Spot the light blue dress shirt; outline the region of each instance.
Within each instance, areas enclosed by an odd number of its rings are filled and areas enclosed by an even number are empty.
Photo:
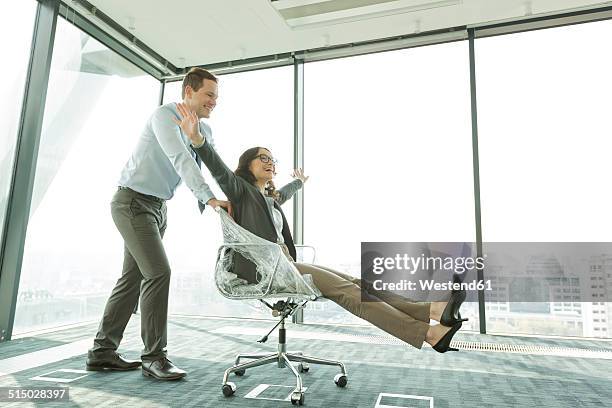
[[[172,118],[179,118],[176,103],[170,103],[158,107],[153,113],[147,122],[134,151],[122,171],[118,184],[141,193],[158,197],[167,200],[172,198],[182,179],[200,202],[205,203],[215,196],[206,182],[195,160],[196,155],[191,148],[189,139],[174,122]],[[214,146],[211,129],[208,125],[200,121],[200,132],[206,138],[206,142]]]

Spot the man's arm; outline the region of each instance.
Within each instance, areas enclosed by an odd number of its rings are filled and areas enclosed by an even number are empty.
[[[175,117],[172,111],[165,109],[159,109],[152,119],[152,125],[153,131],[162,149],[181,178],[201,203],[206,203],[215,198],[188,149],[183,142],[181,136],[179,128],[171,121]]]

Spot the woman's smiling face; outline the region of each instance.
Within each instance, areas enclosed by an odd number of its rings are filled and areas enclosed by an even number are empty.
[[[275,165],[276,161],[273,157],[270,151],[261,147],[258,151],[257,156],[250,162],[249,169],[254,176],[257,181],[266,181],[272,180],[276,173]]]

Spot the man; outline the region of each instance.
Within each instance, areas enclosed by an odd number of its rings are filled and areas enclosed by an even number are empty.
[[[116,352],[128,322],[141,296],[141,334],[144,345],[141,357],[143,375],[162,380],[175,380],[185,376],[186,372],[178,368],[166,357],[168,296],[170,280],[170,268],[162,242],[167,223],[165,201],[171,198],[182,179],[196,196],[203,210],[203,202],[213,207],[220,206],[231,209],[229,202],[216,200],[200,171],[189,139],[171,119],[179,118],[175,102],[158,107],[148,120],[135,150],[121,173],[118,190],[110,203],[113,220],[125,243],[122,275],[117,282],[107,303],[93,346],[89,351],[86,366],[88,370],[132,370],[141,366],[141,362],[124,358]],[[190,70],[183,80],[182,93],[183,102],[197,114],[201,133],[211,139],[211,129],[199,120],[209,117],[216,104],[218,90],[216,77],[204,69],[196,68]]]

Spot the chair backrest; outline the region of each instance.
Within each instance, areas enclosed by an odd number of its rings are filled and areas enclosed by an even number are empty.
[[[216,210],[219,215],[223,232],[224,244],[219,248],[215,271],[215,282],[218,289],[223,296],[233,299],[256,299],[286,297],[314,300],[322,295],[314,284],[310,275],[302,276],[292,262],[285,255],[279,245],[261,238],[240,226],[221,208],[217,206]],[[235,254],[239,254],[255,265],[260,279],[257,283],[249,283],[233,272]]]

